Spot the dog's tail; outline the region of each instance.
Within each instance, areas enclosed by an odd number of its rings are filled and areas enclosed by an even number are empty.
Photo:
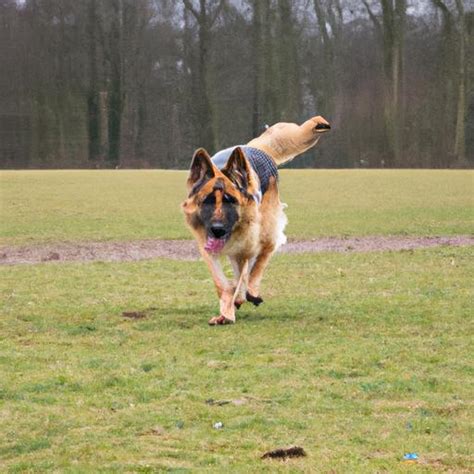
[[[270,155],[278,166],[290,161],[298,155],[306,151],[316,145],[322,134],[330,130],[331,128],[328,122],[321,116],[316,116],[299,125],[292,123],[278,123],[268,128],[263,134],[249,142],[247,145],[261,150]]]

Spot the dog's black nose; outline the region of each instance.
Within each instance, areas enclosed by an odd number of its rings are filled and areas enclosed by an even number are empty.
[[[224,225],[221,223],[215,223],[211,225],[211,230],[210,228],[212,235],[216,238],[221,238],[226,234],[226,230],[224,229]]]

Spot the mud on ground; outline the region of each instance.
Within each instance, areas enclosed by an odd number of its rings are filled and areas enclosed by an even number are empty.
[[[20,247],[16,246],[0,248],[0,265],[33,264],[44,262],[58,262],[77,261],[81,262],[94,261],[119,262],[135,261],[158,258],[165,258],[179,260],[199,260],[199,253],[195,242],[190,240],[138,240],[136,241],[112,242],[68,242],[26,246]],[[465,246],[474,245],[474,236],[428,237],[401,237],[391,236],[387,237],[373,236],[368,237],[328,238],[319,238],[308,240],[291,240],[278,251],[282,253],[331,252],[363,252],[391,250],[395,251],[442,246]]]

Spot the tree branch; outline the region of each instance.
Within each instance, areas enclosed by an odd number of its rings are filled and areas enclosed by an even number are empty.
[[[225,4],[225,0],[221,0],[214,14],[211,19],[210,26],[211,28],[217,19],[222,9]]]
[[[380,22],[376,16],[374,14],[371,9],[366,0],[362,0],[364,5],[365,6],[370,18],[372,21],[376,29],[379,34],[382,34],[382,28]]]
[[[335,4],[338,16],[339,25],[342,25],[343,23],[343,11],[340,2],[340,0],[335,0]]]
[[[329,35],[327,29],[326,22],[326,18],[319,0],[314,0],[314,7],[318,22],[319,29],[323,39],[323,43],[325,46],[329,46],[330,38],[329,40]]]
[[[328,21],[334,38],[338,39],[340,35],[340,31],[342,22],[340,24],[338,20],[340,18],[338,13],[337,13],[337,6],[334,5],[334,2],[329,2],[331,3],[326,8]],[[336,16],[336,12],[338,15],[339,16]],[[336,9],[335,13],[334,9]]]
[[[458,10],[459,16],[462,17],[464,16],[464,11],[463,0],[455,0],[456,6]]]
[[[446,14],[450,15],[451,13],[447,7],[442,0],[431,0],[434,5],[443,11],[444,14]]]
[[[199,13],[195,10],[190,0],[183,0],[183,2],[185,6],[193,15],[196,19],[197,20],[199,21],[200,17]]]
[[[440,9],[443,15],[445,23],[447,26],[449,29],[452,23],[452,14],[448,7],[446,5],[442,0],[431,0],[434,6]]]

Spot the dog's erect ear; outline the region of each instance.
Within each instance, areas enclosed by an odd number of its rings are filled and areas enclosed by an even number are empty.
[[[253,182],[253,180],[250,165],[243,152],[240,147],[236,147],[229,158],[225,167],[222,171],[237,187],[240,191],[245,193]]]
[[[210,157],[206,150],[202,148],[198,148],[195,152],[193,157],[187,182],[187,185],[190,196],[196,193],[207,181],[215,176],[215,169]]]

